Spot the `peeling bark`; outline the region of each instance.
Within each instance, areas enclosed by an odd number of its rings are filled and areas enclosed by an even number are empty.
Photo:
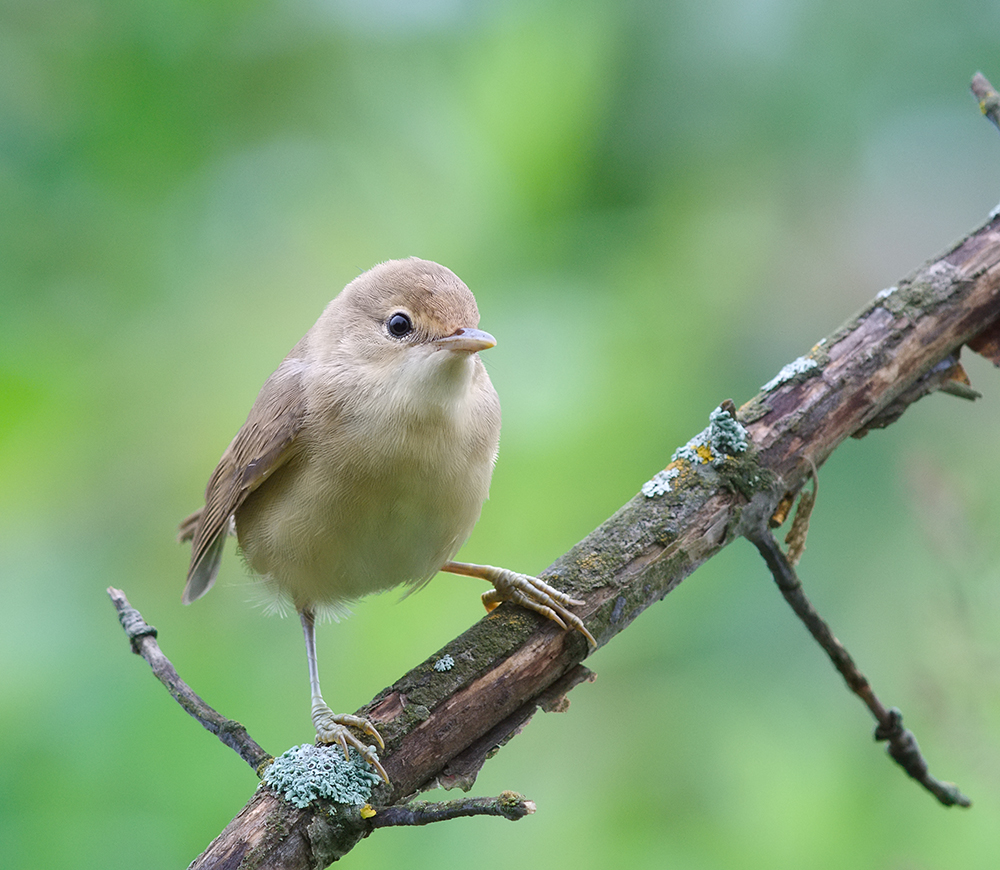
[[[870,303],[811,350],[788,378],[751,399],[737,413],[750,435],[751,449],[744,455],[722,459],[717,467],[678,461],[670,492],[652,497],[639,494],[547,570],[543,578],[587,603],[576,611],[602,646],[652,603],[663,598],[701,564],[748,529],[761,526],[842,441],[895,421],[914,400],[960,381],[958,356],[965,343],[994,359],[1000,327],[1000,220],[994,219]],[[376,789],[373,805],[391,806],[436,783],[469,785],[492,748],[519,731],[539,704],[553,704],[589,672],[579,667],[589,650],[583,637],[523,609],[503,605],[377,696],[358,713],[374,722],[387,742],[382,760],[393,784]],[[329,815],[330,807],[296,810],[265,791],[258,793],[193,867],[320,867],[349,850],[372,827],[360,817]],[[448,653],[456,662],[449,671],[434,670],[433,663]]]

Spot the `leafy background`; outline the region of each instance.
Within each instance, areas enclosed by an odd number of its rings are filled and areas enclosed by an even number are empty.
[[[8,867],[184,867],[241,807],[256,783],[250,770],[182,714],[129,651],[103,590],[117,584],[159,629],[163,647],[196,690],[274,752],[310,739],[304,656],[296,622],[262,616],[231,553],[215,591],[190,609],[179,605],[187,554],[172,538],[267,375],[343,284],[380,259],[415,254],[447,263],[472,287],[498,347],[483,355],[505,406],[504,439],[490,500],[463,557],[538,572],[632,496],[727,396],[739,403],[874,295],[983,220],[1000,195],[1000,143],[966,90],[976,68],[1000,80],[1000,5],[965,0],[835,4],[803,0],[668,2],[394,0],[106,0],[5,0],[0,10],[0,576],[0,840]],[[973,810],[943,810],[891,764],[870,738],[871,722],[785,607],[750,546],[736,542],[590,661],[600,679],[573,691],[568,713],[540,715],[484,769],[478,794],[514,788],[538,802],[538,814],[514,826],[495,819],[378,833],[347,857],[349,866],[506,867],[527,855],[541,867],[721,868],[994,868],[1000,837],[1000,594],[998,567],[1000,379],[987,363],[968,360],[981,402],[931,396],[888,430],[842,446],[826,465],[802,574],[812,596],[888,702],[902,707],[937,775],[957,781],[976,800]],[[358,604],[351,619],[322,629],[318,643],[329,698],[351,710],[481,615],[474,581],[444,576],[401,603],[393,592]]]

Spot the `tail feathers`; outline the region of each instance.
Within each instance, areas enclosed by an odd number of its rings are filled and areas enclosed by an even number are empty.
[[[192,540],[196,529],[200,521],[204,508],[200,508],[184,519],[180,524],[178,529],[177,542],[182,543]]]

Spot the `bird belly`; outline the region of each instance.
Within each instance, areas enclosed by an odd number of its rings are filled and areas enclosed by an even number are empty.
[[[317,452],[293,458],[252,493],[236,513],[236,527],[241,546],[252,570],[272,582],[282,594],[290,597],[296,608],[338,604],[399,585],[427,581],[455,554],[472,530],[487,494],[493,457],[474,463],[432,461],[422,462],[413,456],[383,457],[376,463],[351,463]]]

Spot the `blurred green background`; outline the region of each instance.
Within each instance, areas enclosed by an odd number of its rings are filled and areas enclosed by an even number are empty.
[[[1000,82],[1000,5],[964,0],[823,3],[806,0],[663,2],[393,0],[109,0],[4,0],[0,10],[0,719],[0,839],[6,867],[185,867],[241,807],[256,784],[252,771],[182,713],[129,650],[104,589],[119,585],[160,633],[161,646],[200,694],[276,753],[311,738],[304,654],[297,621],[261,615],[231,550],[215,591],[188,609],[179,604],[189,554],[172,539],[266,377],[344,283],[379,260],[414,254],[451,266],[477,294],[483,326],[500,340],[484,357],[504,405],[504,435],[490,500],[463,557],[529,571],[540,571],[633,495],[727,396],[739,403],[874,295],[982,221],[1000,197],[1000,140],[966,90],[976,68]],[[477,794],[516,788],[537,802],[538,814],[515,825],[492,819],[377,833],[345,859],[350,867],[506,867],[525,858],[548,868],[868,868],[995,868],[1000,844],[1000,456],[1000,374],[982,360],[967,360],[981,402],[928,397],[888,430],[843,445],[825,466],[802,575],[812,597],[888,703],[902,707],[936,775],[959,782],[976,806],[945,811],[891,764],[870,738],[871,721],[788,611],[750,545],[737,541],[588,662],[600,678],[573,691],[567,714],[541,714],[482,771]],[[353,709],[481,616],[476,582],[444,575],[402,603],[394,592],[358,603],[351,618],[319,631],[326,695],[338,709]]]

